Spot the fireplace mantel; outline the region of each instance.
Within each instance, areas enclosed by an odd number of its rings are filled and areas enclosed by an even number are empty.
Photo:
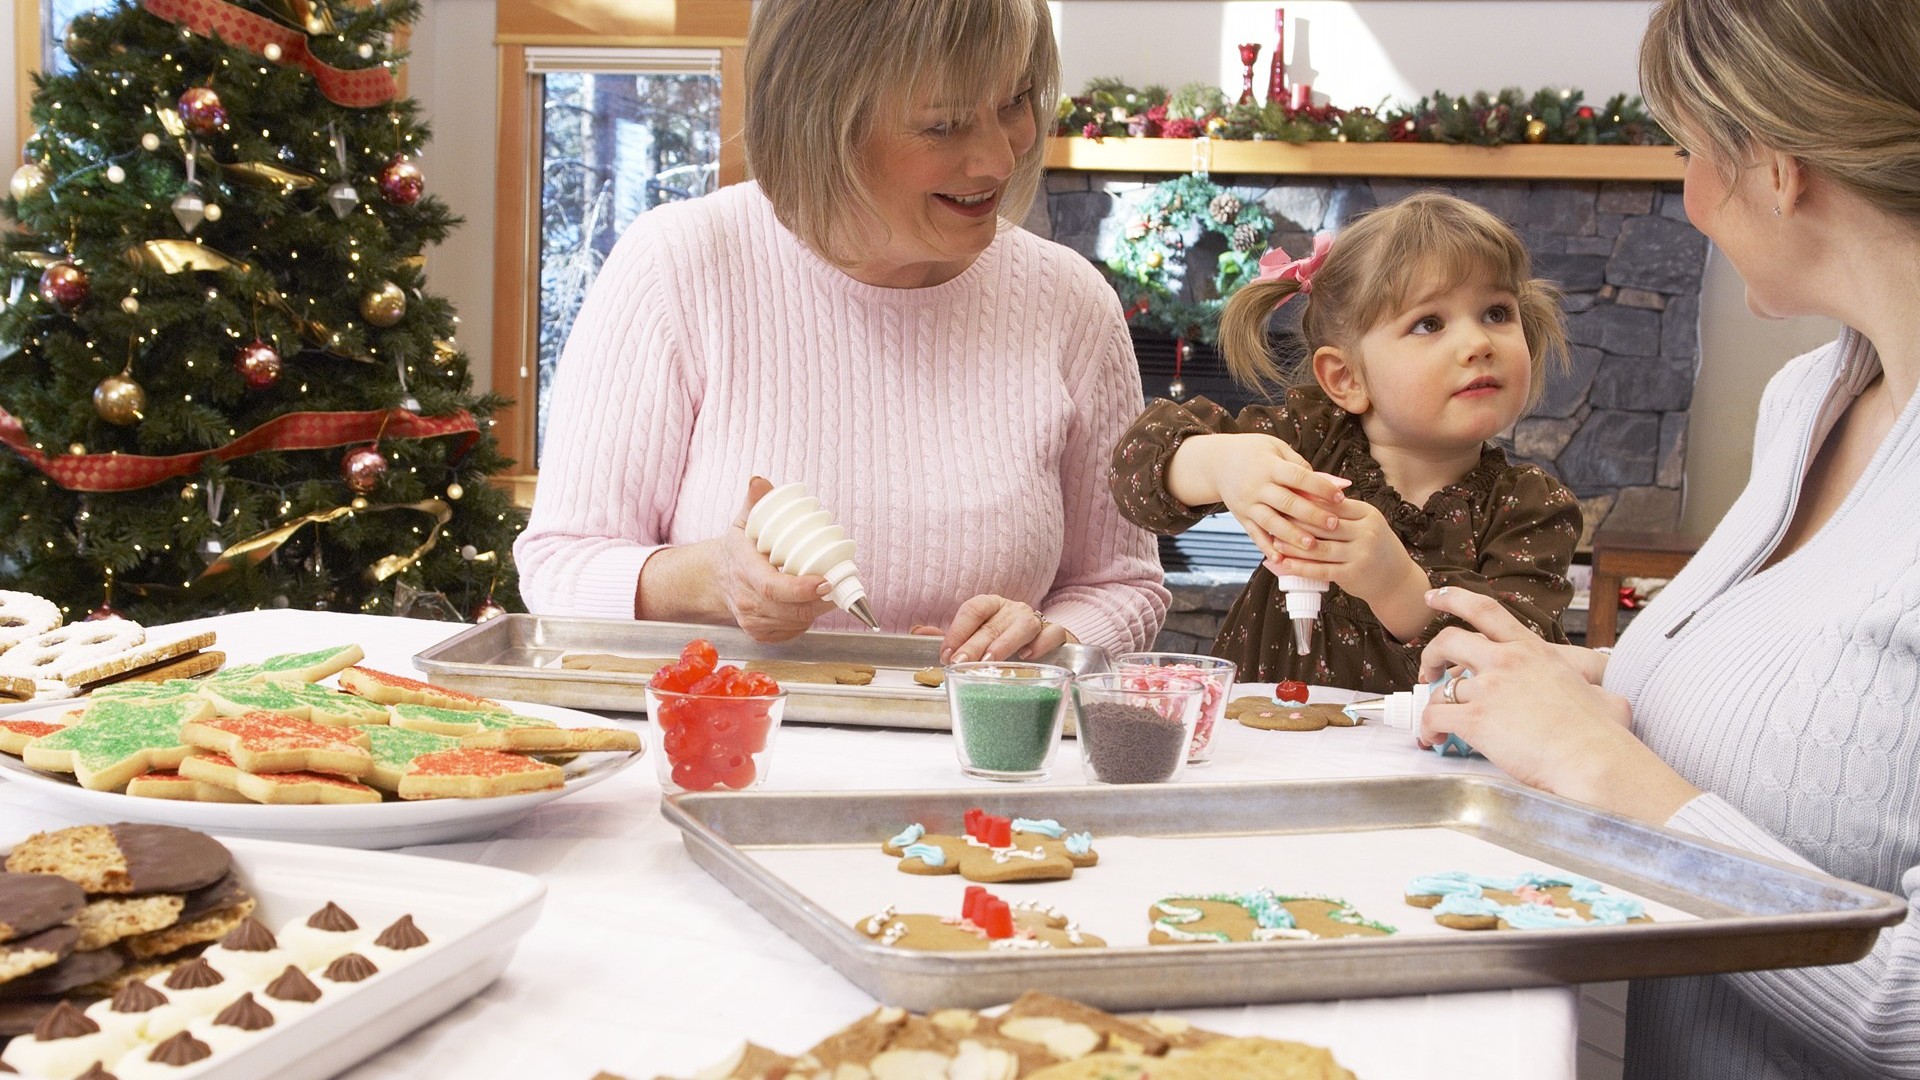
[[[1204,141],[1208,172],[1224,174],[1347,176],[1453,179],[1630,181],[1680,181],[1685,167],[1672,146],[1517,145],[1485,147],[1427,143],[1295,143],[1209,139],[1110,138],[1056,137],[1049,142],[1046,167],[1053,170],[1153,173],[1183,173],[1196,170],[1196,153]]]

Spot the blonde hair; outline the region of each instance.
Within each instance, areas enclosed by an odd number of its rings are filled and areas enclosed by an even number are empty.
[[[862,175],[861,150],[878,126],[901,118],[923,100],[983,102],[1011,87],[1029,86],[1036,133],[1033,147],[1018,160],[1000,201],[999,216],[1015,223],[1023,221],[1038,189],[1059,86],[1059,60],[1046,0],[761,0],[753,17],[746,52],[747,113],[744,136],[747,163],[782,223],[825,259],[844,264],[861,256],[857,224],[876,215],[869,178]]]
[[[1532,376],[1529,409],[1544,393],[1547,364],[1564,365],[1567,339],[1559,289],[1550,282],[1532,277],[1529,253],[1511,227],[1483,208],[1450,195],[1424,191],[1359,216],[1337,236],[1305,294],[1300,330],[1309,351],[1329,345],[1351,349],[1367,331],[1400,309],[1430,274],[1464,282],[1482,274],[1517,298],[1519,319],[1530,351]],[[1285,381],[1310,381],[1311,374],[1297,369],[1288,379],[1268,350],[1267,322],[1277,305],[1300,291],[1294,281],[1254,281],[1234,293],[1221,310],[1220,341],[1229,372],[1241,383],[1255,388]]]
[[[1654,11],[1639,54],[1642,91],[1656,117],[1683,142],[1702,147],[1709,161],[1730,183],[1756,143],[1793,157],[1849,189],[1890,216],[1920,226],[1920,5],[1913,0],[1663,0]]]

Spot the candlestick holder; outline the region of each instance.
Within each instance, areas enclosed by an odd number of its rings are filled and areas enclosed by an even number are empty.
[[[1254,70],[1261,48],[1260,43],[1245,43],[1238,46],[1239,57],[1243,66],[1243,88],[1236,104],[1246,105],[1255,103],[1254,87]]]

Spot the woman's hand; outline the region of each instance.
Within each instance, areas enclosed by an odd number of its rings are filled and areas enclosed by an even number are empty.
[[[773,642],[791,639],[806,631],[816,619],[834,609],[831,603],[821,598],[829,587],[821,575],[794,576],[781,573],[745,534],[746,517],[758,500],[774,488],[770,481],[756,476],[750,480],[747,497],[726,533],[710,542],[719,587],[726,607],[736,624],[755,641]]]
[[[1443,629],[1424,650],[1419,678],[1427,682],[1452,667],[1473,672],[1452,682],[1452,703],[1437,695],[1426,708],[1419,733],[1424,742],[1437,742],[1454,732],[1521,783],[1650,822],[1662,822],[1700,793],[1631,734],[1631,712],[1625,700],[1594,685],[1566,653],[1531,632],[1492,598],[1463,589],[1438,589],[1427,596],[1432,608],[1459,617],[1479,632],[1453,627]]]
[[[1167,466],[1167,489],[1174,498],[1189,506],[1223,503],[1269,560],[1283,556],[1283,545],[1300,551],[1311,550],[1318,541],[1311,528],[1332,529],[1339,524],[1332,508],[1343,500],[1347,479],[1317,472],[1285,442],[1268,434],[1195,435],[1184,440]]]
[[[982,594],[969,599],[960,607],[951,625],[943,632],[937,627],[915,626],[912,633],[943,636],[940,659],[941,664],[983,660],[1029,659],[1041,656],[1076,638],[1063,627],[1049,621],[1036,609],[1026,603],[991,594]]]

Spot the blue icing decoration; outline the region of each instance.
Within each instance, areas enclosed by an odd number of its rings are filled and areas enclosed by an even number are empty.
[[[933,867],[943,866],[946,862],[946,856],[944,850],[937,845],[915,843],[904,847],[903,856],[910,859],[917,858],[927,865]]]
[[[889,840],[889,845],[896,847],[903,848],[913,844],[925,835],[925,828],[920,824],[914,823]]]
[[[1585,921],[1572,911],[1564,911],[1547,905],[1525,904],[1524,905],[1500,907],[1498,914],[1511,928],[1521,930],[1554,929],[1585,925]]]
[[[1086,832],[1070,834],[1065,840],[1065,845],[1069,853],[1080,856],[1086,856],[1091,850],[1092,838],[1090,833]]]
[[[1359,723],[1364,723],[1364,718],[1355,710],[1353,706],[1349,705],[1342,708],[1342,713],[1349,718]]]
[[[1433,746],[1432,750],[1438,755],[1444,756],[1450,753],[1463,757],[1471,756],[1477,753],[1468,743],[1457,735],[1449,734],[1446,740]]]
[[[1504,878],[1449,872],[1412,879],[1406,890],[1411,895],[1440,895],[1443,899],[1432,909],[1437,915],[1490,916],[1502,919],[1513,929],[1550,929],[1593,924],[1618,926],[1645,914],[1644,904],[1637,899],[1608,894],[1600,883],[1576,874],[1521,873]],[[1568,885],[1572,899],[1589,905],[1590,918],[1582,918],[1574,911],[1541,904],[1502,905],[1481,895],[1485,889],[1515,892],[1526,887],[1542,889]]]
[[[1050,819],[1033,819],[1015,818],[1011,824],[1011,831],[1016,832],[1041,834],[1053,839],[1059,839],[1065,831],[1057,821]]]

